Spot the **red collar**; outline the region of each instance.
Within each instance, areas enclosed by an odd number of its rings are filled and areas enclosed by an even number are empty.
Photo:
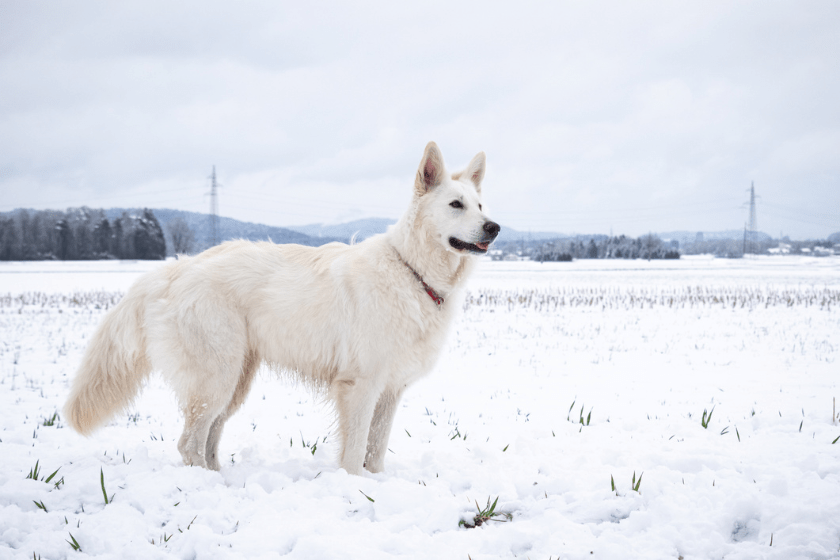
[[[397,255],[400,261],[411,271],[414,276],[421,284],[429,296],[439,308],[444,303],[445,299],[441,296],[428,284],[423,280],[422,276],[411,267],[401,256],[397,250]]]

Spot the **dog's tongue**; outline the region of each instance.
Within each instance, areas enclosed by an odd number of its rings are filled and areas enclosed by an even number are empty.
[[[489,245],[489,243],[476,243],[476,246],[480,248],[481,249],[486,251]]]

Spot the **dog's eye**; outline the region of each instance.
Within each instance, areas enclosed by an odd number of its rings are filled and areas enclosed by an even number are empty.
[[[450,203],[450,206],[454,208],[459,209],[463,208],[463,204],[459,201],[457,200],[455,200]]]
[[[480,211],[484,209],[483,208],[481,204],[479,202],[478,207]]]

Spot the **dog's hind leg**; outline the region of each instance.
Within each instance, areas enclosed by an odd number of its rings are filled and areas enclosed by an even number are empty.
[[[195,395],[183,408],[185,419],[185,426],[178,443],[178,449],[185,465],[207,467],[205,455],[207,437],[213,421],[218,415],[220,411],[220,407],[212,402],[208,395]]]
[[[367,443],[367,450],[364,465],[367,470],[373,473],[383,472],[384,466],[384,459],[397,406],[401,397],[403,388],[396,391],[386,388],[379,397],[372,417]]]
[[[207,467],[207,441],[210,437],[211,428],[218,417],[226,411],[231,402],[241,400],[234,397],[244,370],[243,367],[249,353],[245,318],[222,297],[211,290],[208,294],[192,293],[160,302],[155,309],[154,321],[148,329],[150,333],[152,362],[157,365],[175,392],[184,414],[184,431],[178,441],[178,449],[186,465]]]
[[[185,417],[185,427],[178,444],[178,448],[186,465],[209,467],[206,454],[212,426],[219,416],[225,413],[229,404],[233,401],[241,376],[232,375],[226,372],[242,372],[242,360],[237,364],[230,364],[226,367],[208,368],[201,374],[187,375],[192,381],[188,390],[179,396]]]
[[[213,468],[207,461],[207,447],[212,427],[218,418],[225,412],[228,405],[231,401],[237,385],[237,378],[231,379],[229,384],[220,383],[220,379],[215,379],[212,383],[207,379],[207,385],[190,393],[188,399],[180,398],[185,419],[184,429],[178,443],[178,449],[182,456],[184,464],[209,468]],[[209,374],[205,378],[212,378]]]
[[[358,475],[362,473],[371,421],[380,391],[373,387],[371,380],[357,377],[334,380],[331,389],[331,396],[335,403],[338,417],[341,446],[339,463],[348,473]]]
[[[220,471],[220,464],[218,458],[218,446],[225,422],[241,407],[249,392],[257,369],[259,365],[259,360],[255,353],[249,353],[243,362],[241,374],[231,400],[224,411],[218,415],[211,425],[206,442],[205,457],[208,469]]]

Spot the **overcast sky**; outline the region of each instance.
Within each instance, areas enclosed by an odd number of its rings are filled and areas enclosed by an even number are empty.
[[[456,170],[482,149],[489,159],[483,197],[493,219],[519,230],[640,235],[648,232],[742,230],[748,218],[749,187],[755,181],[759,229],[775,236],[824,237],[840,228],[840,1],[740,2],[379,2],[38,2],[1,0],[0,5],[0,212],[20,207],[43,208],[141,206],[208,212],[209,174],[215,164],[220,184],[219,208],[223,216],[280,226],[402,215],[425,143],[436,140],[450,169]]]

